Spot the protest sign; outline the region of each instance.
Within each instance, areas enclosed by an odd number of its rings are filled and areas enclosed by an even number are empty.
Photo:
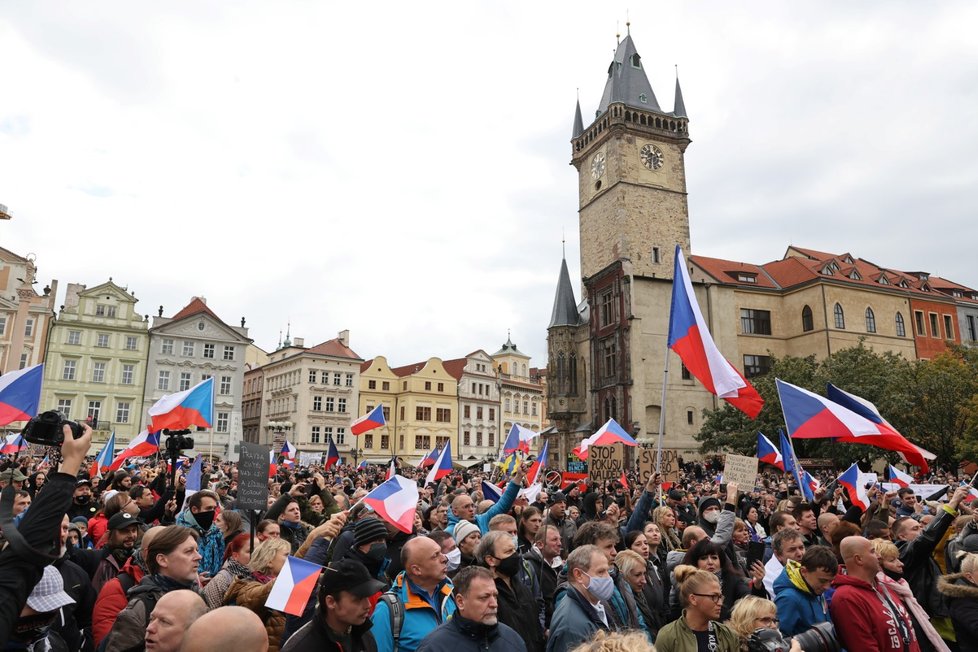
[[[247,510],[266,510],[268,506],[269,447],[257,444],[241,442],[240,455],[238,466],[238,485],[236,505],[238,509]]]
[[[649,476],[656,472],[657,460],[656,447],[642,447],[637,450],[637,463],[640,481],[643,485],[648,482]],[[662,464],[660,470],[662,482],[670,482],[674,483],[678,481],[680,469],[678,451],[674,449],[662,449]]]
[[[314,465],[319,465],[323,463],[323,454],[320,452],[301,452],[298,454],[299,458],[299,465],[308,467]]]
[[[757,479],[758,459],[753,456],[743,456],[731,454],[727,454],[723,471],[723,481],[726,483],[734,482],[748,491],[752,490]]]
[[[588,449],[588,467],[590,480],[594,482],[600,482],[619,479],[624,469],[624,447],[620,444],[609,446],[593,446]]]

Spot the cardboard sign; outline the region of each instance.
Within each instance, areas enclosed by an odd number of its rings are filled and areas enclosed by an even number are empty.
[[[242,441],[238,466],[239,473],[236,505],[238,509],[251,510],[264,510],[268,508],[269,447]]]
[[[323,454],[319,452],[301,452],[298,454],[299,460],[299,465],[309,467],[307,466],[318,465],[323,463]]]
[[[723,471],[723,481],[726,483],[735,482],[743,489],[747,491],[752,490],[756,483],[759,460],[755,457],[750,457],[731,454],[727,454]]]
[[[620,444],[610,446],[591,446],[588,451],[588,467],[590,480],[594,482],[600,482],[619,479],[624,469],[624,446]]]
[[[650,476],[655,473],[657,458],[657,452],[655,446],[647,447],[643,446],[637,450],[637,465],[641,484],[646,484]],[[678,482],[680,473],[679,456],[678,451],[674,449],[662,449],[662,463],[660,471],[663,482]]]

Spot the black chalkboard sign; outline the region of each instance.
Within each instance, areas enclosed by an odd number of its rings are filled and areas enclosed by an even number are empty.
[[[244,510],[267,510],[268,490],[269,456],[269,447],[251,443],[242,442],[238,466],[239,470],[236,508]]]

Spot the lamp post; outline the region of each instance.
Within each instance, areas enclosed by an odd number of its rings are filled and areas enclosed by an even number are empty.
[[[362,448],[353,448],[352,453],[354,457],[354,465],[355,469],[358,465],[359,458],[364,452]]]
[[[272,442],[273,451],[276,446],[281,450],[281,447],[284,442],[282,439],[282,433],[291,430],[294,424],[289,421],[269,421],[266,426],[271,431],[275,431]]]

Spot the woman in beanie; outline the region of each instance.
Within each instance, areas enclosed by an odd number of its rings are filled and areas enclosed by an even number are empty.
[[[476,558],[476,552],[481,542],[481,533],[478,526],[468,521],[458,521],[454,529],[454,538],[457,546],[460,552],[460,560],[458,570],[469,566],[478,565]]]

